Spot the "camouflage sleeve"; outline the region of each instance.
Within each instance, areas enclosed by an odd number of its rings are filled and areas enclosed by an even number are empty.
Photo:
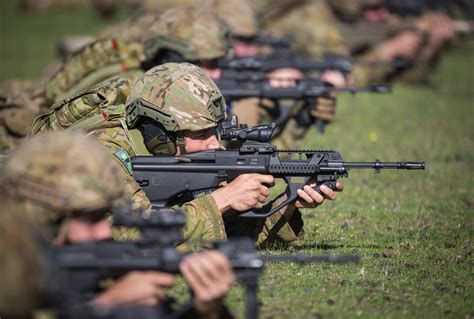
[[[371,67],[366,65],[360,64],[355,64],[352,73],[354,84],[358,86],[366,86],[366,85],[379,83],[385,80],[391,76],[395,70],[389,65],[385,66],[380,65],[375,67]],[[358,60],[363,61],[381,61],[383,60],[380,55],[380,52],[378,48],[373,48],[358,58]]]
[[[321,58],[325,53],[330,52],[340,54],[348,54],[348,49],[344,43],[344,40],[336,25],[336,20],[330,8],[324,1],[301,1],[295,7],[281,15],[266,22],[266,26],[270,34],[277,36],[289,35],[293,38],[293,48],[304,54],[314,58]]]
[[[263,124],[269,122],[271,122],[271,118],[269,114],[270,110],[275,107],[273,103],[269,99],[251,98],[247,98],[236,101],[232,103],[232,113],[238,117],[239,123],[246,124],[250,126],[254,126]]]
[[[178,247],[183,249],[183,247],[190,248],[190,245],[196,245],[192,247],[194,248],[202,242],[224,240],[227,238],[224,226],[224,222],[222,217],[212,196],[209,194],[200,197],[184,204],[179,208],[183,211],[187,218],[186,224],[183,231],[184,237],[184,243]]]
[[[308,127],[299,126],[294,118],[290,118],[285,126],[279,134],[274,138],[272,138],[271,143],[277,146],[278,149],[293,149],[298,148],[298,141],[302,141],[302,140],[310,128]]]
[[[183,231],[184,235],[185,241],[212,241],[225,239],[226,237],[223,221],[215,202],[211,195],[206,195],[184,204],[180,207],[187,217],[187,222]],[[151,204],[145,193],[133,178],[130,156],[136,155],[130,143],[126,131],[119,127],[99,129],[93,133],[98,140],[106,147],[116,161],[121,165],[124,176],[126,193],[132,200],[132,208],[151,209]]]
[[[256,241],[260,248],[281,244],[286,245],[296,246],[301,244],[304,236],[303,226],[304,226],[300,211],[296,208],[291,219],[288,223],[280,212],[274,214],[266,219]],[[276,184],[271,194],[275,194],[285,187],[283,180],[277,178]],[[284,199],[280,196],[273,204],[272,207],[277,206]],[[275,198],[275,195],[271,196]]]
[[[181,206],[175,206],[172,208],[178,208],[182,210],[186,217],[186,224],[183,230],[184,241],[178,248],[185,250],[193,249],[198,251],[203,242],[217,241],[226,239],[226,235],[223,221],[215,202],[210,194],[193,200]],[[126,179],[125,187],[126,193],[132,201],[132,209],[142,209],[146,210],[151,209],[151,204],[144,191],[139,186],[130,174],[125,170],[123,170],[125,181]],[[123,235],[120,237],[130,237],[130,235]]]
[[[395,79],[402,82],[411,84],[415,83],[419,83],[426,82],[430,74],[436,66],[438,59],[434,59],[430,61],[420,58],[413,61],[410,67],[396,74]]]
[[[132,201],[132,210],[146,210],[151,209],[151,203],[145,193],[140,187],[131,175],[124,171],[124,175],[125,183],[124,185],[125,189],[125,193]]]

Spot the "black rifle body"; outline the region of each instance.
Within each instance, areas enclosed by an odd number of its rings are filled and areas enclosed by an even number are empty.
[[[234,72],[232,73],[241,78],[237,79],[232,76],[215,81],[221,92],[227,101],[233,101],[241,99],[254,97],[269,99],[275,101],[277,108],[276,116],[273,120],[280,131],[286,124],[294,112],[292,107],[297,107],[300,101],[305,101],[303,108],[297,114],[297,123],[305,127],[315,124],[317,129],[323,134],[325,122],[311,116],[310,113],[316,98],[329,94],[331,92],[342,92],[354,94],[363,92],[374,93],[391,93],[391,86],[387,85],[372,85],[365,87],[358,87],[336,88],[328,84],[318,80],[302,80],[297,83],[295,87],[281,88],[272,87],[268,82],[263,79],[256,79],[254,74],[250,72]],[[284,108],[279,106],[279,100],[295,100],[294,106]],[[246,74],[251,77],[246,81]]]
[[[184,214],[171,210],[151,211],[146,218],[130,214],[116,215],[114,222],[116,226],[139,227],[142,235],[140,240],[133,242],[125,242],[107,241],[51,248],[50,260],[54,266],[51,276],[50,293],[55,298],[61,318],[83,318],[87,310],[83,306],[93,299],[98,289],[98,284],[102,279],[117,278],[131,271],[158,271],[176,274],[180,273],[179,266],[184,257],[190,253],[179,253],[175,247],[177,240],[182,239],[182,228],[185,223]],[[261,255],[257,254],[254,244],[250,238],[238,238],[225,242],[214,243],[214,247],[228,257],[231,265],[237,277],[246,287],[247,303],[246,318],[257,318],[258,304],[257,294],[258,278],[263,271],[265,262],[330,263],[338,264],[359,261],[359,257],[350,255]],[[99,316],[89,307],[88,317],[113,318],[135,318],[139,310],[143,318],[156,318],[157,313],[166,318],[169,317],[159,309],[135,307],[131,313],[127,313],[126,309],[119,309],[108,316]],[[186,304],[184,308],[190,308],[191,304]]]
[[[320,193],[320,186],[325,185],[334,190],[336,189],[336,181],[342,177],[348,177],[348,170],[353,169],[371,168],[376,170],[385,169],[424,169],[424,163],[412,162],[344,162],[340,154],[335,151],[303,150],[277,151],[273,145],[267,143],[245,142],[239,150],[211,150],[187,154],[181,157],[136,157],[132,158],[134,177],[149,198],[154,208],[161,208],[190,200],[197,194],[211,191],[217,188],[223,182],[229,182],[242,174],[253,173],[268,174],[278,178],[283,178],[288,186],[285,191],[287,199],[275,207],[270,207],[273,202],[258,211],[250,211],[242,214],[241,217],[266,217],[275,213],[283,207],[297,200],[297,190],[303,188],[312,178],[317,184],[314,188]]]

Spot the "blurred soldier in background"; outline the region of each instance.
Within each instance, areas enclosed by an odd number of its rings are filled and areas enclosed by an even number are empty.
[[[153,66],[170,60],[179,59],[188,60],[197,63],[219,58],[225,56],[230,45],[226,29],[221,21],[211,14],[196,10],[195,9],[170,9],[162,15],[161,21],[166,21],[166,27],[159,23],[155,13],[146,11],[127,22],[124,26],[133,26],[129,32],[121,33],[126,41],[110,38],[95,41],[68,56],[56,72],[43,81],[37,84],[23,81],[11,81],[4,84],[0,89],[0,151],[4,153],[16,145],[19,140],[24,137],[33,120],[41,113],[45,112],[54,102],[61,101],[118,74],[132,82]],[[144,42],[152,42],[149,48],[144,48]],[[171,45],[176,43],[177,39],[181,40],[178,45]],[[150,32],[142,32],[143,28]]]
[[[230,0],[226,1],[216,0],[204,0],[200,4],[208,8],[225,21],[230,28],[233,39],[233,47],[232,56],[239,57],[248,57],[255,56],[260,53],[269,53],[270,47],[259,45],[254,41],[258,35],[264,33],[259,22],[258,13],[254,4],[249,1]],[[237,115],[241,123],[245,123],[251,126],[271,122],[275,119],[270,115],[275,113],[275,103],[267,99],[250,98],[233,102],[231,110],[233,114]],[[303,139],[310,126],[303,126],[292,117],[276,137],[272,139],[272,143],[283,149],[298,147],[297,142]],[[268,73],[267,77],[270,84],[275,87],[292,87],[305,77],[304,73],[300,70],[292,68],[281,68]],[[336,98],[333,93],[319,97],[315,101],[310,115],[325,121],[333,121],[335,116]],[[347,86],[343,75],[336,71],[328,70],[321,75],[321,79],[337,87]],[[280,101],[282,107],[289,107],[296,102],[292,101]],[[296,111],[301,108],[295,107]]]
[[[118,75],[133,81],[153,66],[168,62],[188,61],[204,67],[210,73],[216,72],[215,61],[220,58],[225,56],[231,44],[228,30],[220,19],[209,13],[191,8],[177,8],[168,10],[156,17],[152,12],[145,12],[126,23],[131,26],[131,31],[123,33],[125,41],[121,36],[99,40],[83,48],[65,60],[63,66],[49,81],[47,89],[47,96],[49,100],[59,101],[91,87],[113,76]],[[145,29],[146,32],[133,32]],[[85,60],[90,62],[86,64],[81,62]]]
[[[418,18],[409,20],[392,14],[388,11],[385,1],[377,0],[370,0],[357,2],[342,0],[330,0],[329,2],[339,20],[338,26],[353,56],[357,57],[364,56],[383,61],[392,61],[397,58],[405,60],[407,65],[402,68],[390,70],[385,76],[396,76],[402,80],[412,82],[423,82],[435,65],[442,50],[455,37],[455,30],[451,19],[447,16],[438,12],[427,12]],[[368,83],[381,76],[375,72],[371,74],[367,72],[360,75]]]
[[[21,237],[35,231],[39,223],[49,224],[51,240],[56,245],[76,244],[109,239],[112,235],[112,228],[108,216],[124,204],[121,169],[95,141],[78,133],[64,132],[49,132],[37,136],[27,141],[8,156],[2,171],[1,188],[2,205],[9,210],[2,217],[0,226],[2,229],[0,245],[8,247],[6,251],[2,249],[2,265],[9,280],[19,279],[13,286],[1,286],[5,288],[17,287],[39,292],[39,279],[42,275],[40,266],[41,254],[38,243]],[[232,286],[235,278],[227,258],[215,251],[192,255],[181,264],[181,269],[187,281],[195,293],[194,306],[198,315],[207,318],[217,318],[226,313],[222,306],[222,299]],[[158,272],[131,272],[121,278],[110,288],[98,294],[89,306],[108,309],[120,305],[141,304],[148,305],[163,302],[166,298],[163,288],[171,286],[174,282],[174,276]],[[37,305],[35,295],[30,292],[20,299],[21,303],[14,302],[10,304],[5,303],[15,297],[17,292],[2,290],[0,315],[30,310]],[[13,233],[12,224],[24,227],[20,233]],[[27,222],[34,217],[37,225]],[[16,245],[17,251],[12,251],[10,245]],[[205,281],[212,281],[212,286],[206,286]],[[22,257],[20,252],[28,254]],[[26,284],[17,286],[19,282]],[[36,265],[38,267],[24,268]]]
[[[310,57],[321,57],[326,53],[349,54],[358,59],[369,63],[354,65],[353,76],[354,83],[358,85],[364,85],[368,83],[378,83],[388,79],[399,71],[389,63],[398,58],[402,58],[415,68],[427,62],[413,60],[417,58],[426,61],[432,60],[433,52],[438,52],[452,37],[452,30],[446,17],[438,15],[422,18],[419,22],[408,27],[392,22],[391,17],[384,8],[384,1],[378,0],[357,1],[335,0],[312,0],[295,2],[282,0],[276,4],[269,1],[258,2],[263,8],[263,16],[266,28],[275,36],[290,35],[294,40],[294,48]],[[385,65],[371,65],[370,61],[389,62]],[[428,32],[428,42],[425,42],[425,32]]]

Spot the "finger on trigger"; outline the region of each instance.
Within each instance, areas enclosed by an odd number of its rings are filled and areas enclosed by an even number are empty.
[[[260,192],[263,196],[268,197],[270,193],[269,188],[263,185],[261,185],[260,190]]]
[[[298,191],[297,189],[297,193],[301,198],[302,199],[307,203],[309,204],[313,204],[314,202],[313,198],[312,198],[303,190],[299,189]]]
[[[269,185],[273,186],[274,184],[274,177],[272,175],[268,175],[258,174],[260,183]]]
[[[321,187],[321,190],[325,197],[331,200],[335,200],[337,195],[336,194],[333,190],[328,187],[324,185]],[[323,187],[324,186],[324,189]]]

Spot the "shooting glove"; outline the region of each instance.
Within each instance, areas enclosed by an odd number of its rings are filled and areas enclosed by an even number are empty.
[[[335,117],[336,109],[336,96],[322,96],[317,98],[313,106],[310,111],[311,116],[326,121],[333,121]]]

